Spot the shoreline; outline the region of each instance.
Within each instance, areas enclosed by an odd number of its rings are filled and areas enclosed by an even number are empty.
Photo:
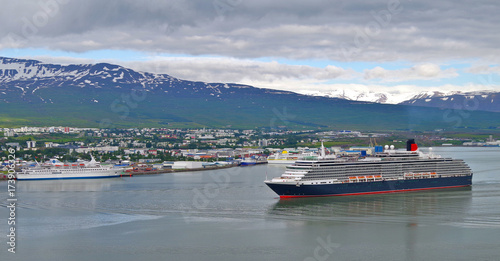
[[[238,165],[236,164],[229,164],[231,165],[227,165],[218,167],[205,167],[201,168],[183,169],[167,169],[151,171],[142,171],[122,172],[119,177],[131,177],[137,175],[154,175],[172,173],[180,172],[201,171],[208,170],[225,169],[229,168],[238,167]],[[9,180],[6,172],[1,172],[0,175],[0,181],[5,181]]]
[[[237,164],[230,164],[232,165],[228,165],[217,167],[205,167],[201,168],[183,169],[167,169],[152,171],[138,171],[126,172],[122,172],[121,176],[124,177],[138,175],[152,175],[163,174],[180,172],[201,171],[208,170],[223,169],[235,167],[239,167],[238,166]]]

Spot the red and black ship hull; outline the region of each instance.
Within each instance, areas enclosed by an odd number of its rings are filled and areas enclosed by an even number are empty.
[[[298,184],[282,183],[265,183],[282,198],[307,197],[336,196],[357,195],[402,192],[422,190],[450,188],[471,186],[472,180],[472,174],[465,176],[447,177],[416,179],[392,180],[347,183],[331,184],[303,184],[299,182]]]

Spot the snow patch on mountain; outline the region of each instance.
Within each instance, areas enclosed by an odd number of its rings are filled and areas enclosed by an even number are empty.
[[[162,84],[165,80],[170,81],[174,79],[172,76],[166,75],[138,72],[116,65],[106,64],[78,64],[68,65],[46,64],[39,61],[31,60],[17,59],[0,57],[0,83],[9,83],[19,81],[49,81],[53,83],[70,81],[79,86],[100,86],[111,81],[118,84],[122,83],[153,84]]]
[[[166,74],[157,74],[146,72],[139,72],[120,66],[106,63],[61,65],[55,64],[47,64],[40,61],[0,57],[0,90],[10,92],[14,95],[21,93],[24,98],[30,94],[38,94],[28,99],[36,99],[41,95],[46,95],[41,89],[57,87],[75,86],[73,87],[98,89],[102,88],[135,89],[139,88],[146,91],[155,91],[168,92],[166,88],[174,93],[184,92],[193,95],[207,95],[219,97],[224,100],[225,95],[240,91],[235,89],[251,89],[256,88],[245,84],[223,83],[211,83],[187,81],[176,78]],[[370,89],[352,85],[345,85],[333,90],[312,89],[296,91],[296,93],[311,96],[318,96],[356,101],[389,104],[401,104],[417,106],[431,106],[438,107],[445,103],[449,104],[462,98],[471,99],[487,99],[488,103],[498,103],[499,94],[495,96],[493,91],[462,92],[458,91],[445,92],[441,91],[414,91],[410,88],[405,88],[409,91],[393,91],[389,88],[382,86],[377,90]],[[288,95],[293,93],[285,90],[265,89],[265,93]],[[498,110],[490,106],[489,110]],[[49,98],[45,99],[52,102]]]
[[[499,92],[488,90],[483,91],[463,92],[456,91],[444,93],[442,92],[423,92],[416,95],[410,99],[401,103],[403,105],[434,107],[445,109],[456,109],[475,110],[496,112],[500,112],[500,94]]]
[[[404,104],[411,105],[418,101],[430,102],[437,98],[444,102],[451,101],[455,98],[451,96],[458,95],[463,96],[468,99],[473,99],[478,96],[485,98],[489,97],[495,91],[476,91],[472,92],[450,91],[446,92],[440,91],[427,91],[403,93],[398,93],[366,91],[351,89],[339,89],[331,91],[303,90],[297,91],[297,93],[313,96],[316,96],[345,99],[355,101],[359,101],[388,104]]]
[[[306,95],[327,97],[344,99],[356,101],[360,101],[378,103],[392,104],[396,104],[404,101],[413,96],[415,94],[400,93],[378,92],[374,92],[370,91],[366,92],[350,89],[339,89],[331,91],[318,91],[304,90],[298,91],[298,93]]]
[[[449,99],[453,100],[452,96],[456,95],[463,96],[468,99],[473,99],[477,97],[475,96],[481,96],[482,98],[486,98],[490,96],[492,93],[496,93],[495,91],[485,90],[481,91],[466,92],[456,91],[443,92],[439,91],[427,91],[421,92],[415,95],[409,99],[405,101],[420,100],[431,100],[435,98],[438,98],[443,101],[447,101]]]

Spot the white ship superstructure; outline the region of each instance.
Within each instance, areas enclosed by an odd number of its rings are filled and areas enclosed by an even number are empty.
[[[286,150],[278,151],[268,156],[268,163],[271,164],[292,164],[296,162],[294,161],[301,160],[311,160],[318,159],[319,155],[319,151],[312,151],[308,149],[310,148],[300,148],[297,150]]]
[[[23,171],[17,173],[17,180],[36,180],[59,179],[77,179],[100,178],[106,178],[119,177],[123,170],[120,168],[113,168],[113,166],[103,166],[92,157],[91,161],[87,162],[83,161],[79,161],[72,163],[64,163],[56,159],[52,159],[48,163],[38,164],[34,167],[30,167],[22,170]]]

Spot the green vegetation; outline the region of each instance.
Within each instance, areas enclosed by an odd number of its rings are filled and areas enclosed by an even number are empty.
[[[469,111],[466,118],[455,112],[433,108],[366,103],[290,94],[266,94],[252,90],[241,89],[233,94],[227,92],[224,98],[190,95],[168,95],[159,90],[148,93],[146,100],[134,103],[133,106],[122,103],[118,108],[111,109],[111,105],[124,93],[121,89],[92,89],[90,95],[88,89],[67,86],[49,94],[47,89],[41,89],[39,95],[48,95],[54,103],[0,103],[0,127],[31,126],[60,126],[122,128],[136,127],[199,128],[206,127],[221,128],[250,129],[259,127],[273,129],[284,127],[297,130],[306,129],[338,129],[412,131],[428,131],[436,129],[460,132],[475,132],[479,131],[500,132],[500,113],[477,111]],[[100,101],[96,103],[88,101],[89,95]]]
[[[7,137],[6,142],[17,142],[24,145],[28,141],[36,140],[39,145],[47,142],[62,143],[82,141],[83,142],[88,142],[93,140],[92,137],[77,137],[77,134],[72,134],[52,133],[44,133],[40,135],[26,135],[15,137]]]
[[[107,160],[129,159],[136,162],[140,159],[156,159],[160,161],[195,160],[191,157],[181,157],[172,155],[172,150],[187,149],[242,148],[259,148],[258,144],[265,140],[266,144],[263,148],[275,148],[320,147],[322,139],[326,147],[341,147],[345,149],[354,146],[385,145],[393,145],[397,148],[405,148],[407,138],[415,138],[420,147],[440,146],[443,144],[462,145],[464,141],[485,141],[490,137],[489,133],[476,132],[472,133],[446,132],[395,131],[382,134],[378,133],[365,134],[361,137],[354,137],[328,132],[296,132],[284,131],[279,133],[260,130],[246,131],[228,131],[234,144],[228,145],[217,145],[215,140],[211,141],[199,139],[183,138],[191,136],[219,133],[217,130],[208,130],[199,134],[201,130],[130,130],[117,129],[113,130],[102,130],[98,132],[83,132],[79,134],[48,133],[4,138],[0,140],[0,146],[5,147],[8,142],[20,143],[24,148],[26,140],[36,140],[38,145],[37,150],[29,150],[25,149],[16,151],[15,156],[28,161],[35,159],[40,162],[53,157],[58,157],[63,161],[73,162],[79,159],[90,160],[90,155],[85,153],[78,153],[68,148],[82,145],[92,147],[115,146],[119,147],[118,151],[107,153],[91,152],[97,160],[103,162]],[[134,154],[125,154],[126,148],[143,148],[146,155]],[[53,148],[43,148],[43,142],[51,142],[64,144],[66,148],[57,147]],[[7,151],[2,151],[0,156],[4,161],[9,155]],[[491,137],[495,140],[500,139],[500,134],[496,133]],[[206,161],[212,161],[215,159],[202,159]],[[148,154],[148,149],[154,150]],[[265,151],[267,155],[271,151]]]
[[[500,140],[500,134],[498,133],[451,133],[446,136],[452,138],[465,139],[469,139],[473,141],[485,141],[489,139],[490,135],[491,135],[494,140]]]

